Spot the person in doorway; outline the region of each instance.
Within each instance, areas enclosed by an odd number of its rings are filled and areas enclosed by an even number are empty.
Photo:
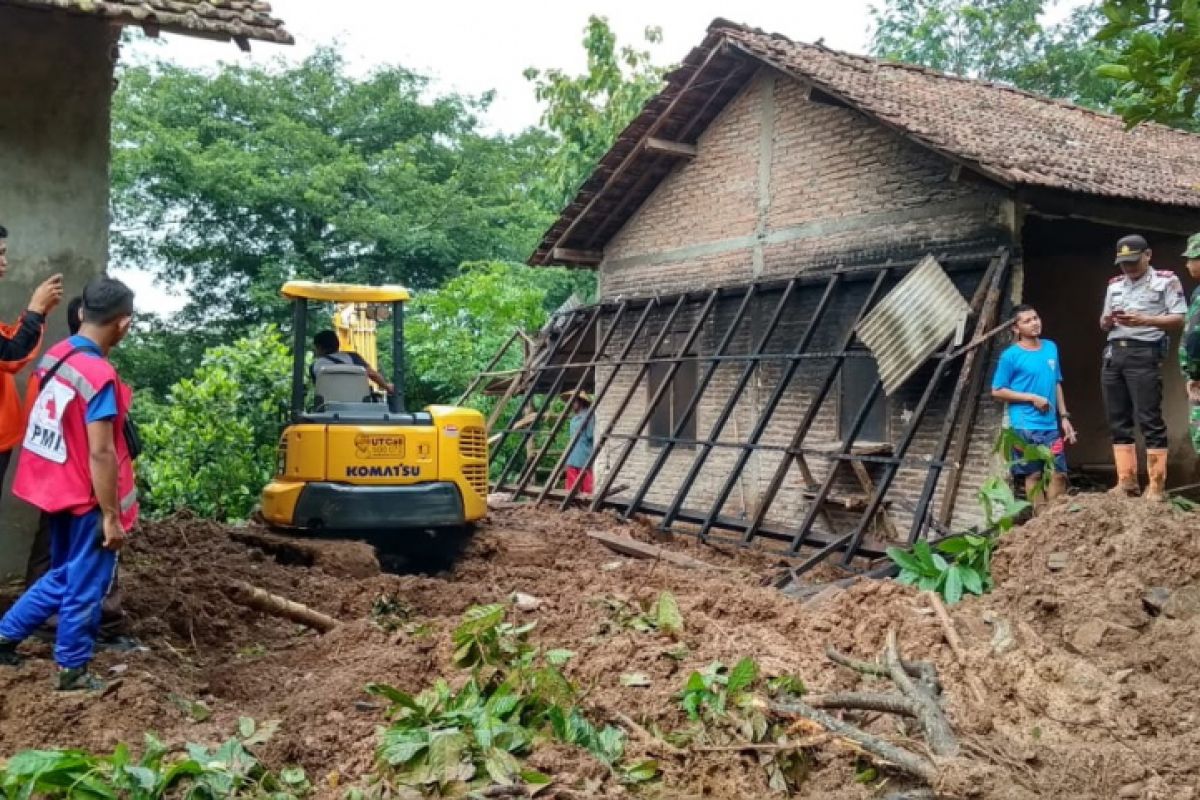
[[[37,399],[31,410],[13,484],[13,494],[50,515],[52,569],[24,593],[0,621],[0,665],[20,665],[19,644],[52,616],[59,616],[54,656],[59,668],[55,686],[60,690],[103,690],[104,682],[88,672],[101,612],[101,604],[115,572],[118,553],[138,518],[138,506],[132,462],[123,431],[133,396],[107,357],[127,334],[132,323],[134,293],[118,280],[100,276],[89,282],[83,293],[83,323],[79,333],[49,348],[34,374],[40,384]]]
[[[26,310],[14,324],[0,324],[0,485],[2,485],[14,450],[24,434],[24,415],[21,398],[16,386],[15,375],[33,359],[42,341],[47,314],[61,301],[63,290],[62,275],[54,275],[45,281],[34,291]],[[0,225],[0,279],[7,274],[8,230]]]
[[[313,340],[315,357],[310,369],[310,375],[315,383],[316,375],[324,365],[351,365],[363,367],[371,381],[389,394],[394,394],[395,390],[393,384],[387,381],[383,375],[373,368],[357,352],[340,350],[340,342],[335,331],[325,330],[316,334]]]
[[[1120,496],[1134,496],[1139,492],[1137,455],[1135,440],[1135,419],[1145,441],[1149,481],[1144,497],[1153,501],[1165,501],[1168,447],[1167,429],[1162,414],[1162,365],[1169,342],[1169,331],[1181,329],[1187,305],[1182,286],[1174,272],[1156,270],[1151,266],[1152,250],[1141,235],[1128,235],[1117,242],[1116,264],[1123,273],[1110,279],[1099,326],[1108,334],[1103,357],[1102,384],[1117,473],[1117,483],[1110,493]]]
[[[1066,408],[1058,349],[1053,341],[1041,338],[1042,324],[1037,311],[1029,304],[1015,307],[1012,328],[1015,340],[1001,355],[992,382],[992,396],[1007,403],[1009,420],[1013,433],[1025,446],[1047,446],[1053,455],[1053,467],[1046,492],[1042,492],[1045,464],[1040,460],[1028,460],[1024,448],[1017,445],[1012,470],[1015,477],[1023,478],[1026,495],[1037,509],[1065,493],[1067,486],[1067,468],[1064,443],[1076,443],[1076,434]]]
[[[119,566],[114,572],[113,580],[102,602],[100,625],[96,642],[97,649],[128,651],[138,647],[138,643],[129,636],[127,615],[123,612],[119,582]],[[24,583],[27,590],[52,568],[50,525],[51,516],[43,511],[40,516],[27,563]],[[75,297],[68,303],[66,319],[70,335],[74,336],[78,334],[82,324],[82,297]],[[31,381],[27,395],[30,408],[36,399],[37,391],[36,381]],[[55,627],[47,624],[38,633],[53,639]]]
[[[1193,292],[1185,319],[1184,329],[1179,348],[1179,363],[1186,382],[1187,393],[1189,401],[1189,434],[1194,451],[1200,456],[1200,284]],[[1200,282],[1200,232],[1189,238],[1184,254],[1187,269],[1193,280]]]
[[[569,422],[569,440],[575,442],[566,460],[566,489],[570,492],[578,484],[580,492],[590,495],[593,491],[593,473],[589,466],[594,446],[594,415],[589,413],[592,402],[588,394],[581,391],[575,393],[571,401],[572,415]]]

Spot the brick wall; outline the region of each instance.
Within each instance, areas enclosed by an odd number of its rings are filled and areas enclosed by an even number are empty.
[[[699,140],[697,158],[676,168],[606,247],[601,272],[601,296],[639,295],[745,284],[759,278],[794,274],[835,263],[864,263],[895,255],[914,255],[1004,235],[1001,209],[1006,198],[1002,190],[977,180],[956,180],[952,164],[850,109],[809,101],[805,85],[765,69],[724,111]],[[597,477],[602,482],[629,451],[613,485],[630,484],[623,496],[634,493],[665,445],[618,438],[634,434],[647,409],[651,390],[637,363],[623,365],[598,409],[598,435],[610,427],[617,436],[604,443],[597,458]],[[696,411],[697,439],[745,442],[783,376],[784,362],[767,360],[755,369],[723,428],[715,427],[745,364],[727,361],[716,368]],[[757,451],[736,474],[739,449],[716,447],[709,454],[684,505],[691,510],[707,513],[732,474],[736,478],[720,513],[742,519],[755,513],[783,455],[778,451]],[[775,447],[786,447],[832,365],[830,358],[803,361],[790,380],[760,442]],[[956,525],[974,520],[974,492],[991,471],[990,444],[999,416],[990,400],[981,408],[964,472]],[[856,282],[839,291],[817,330],[811,351],[831,351],[856,317],[870,283]],[[812,318],[823,287],[812,285],[793,296],[766,351],[789,352]],[[646,502],[669,505],[704,446],[676,445],[646,493]],[[904,535],[927,470],[901,468],[889,497],[892,519]],[[793,464],[768,519],[779,528],[793,525],[805,514],[804,479]],[[831,449],[839,445],[839,402],[848,402],[835,382],[803,445]],[[757,342],[780,296],[768,293],[754,302],[727,353],[744,353]],[[932,368],[928,367],[887,403],[888,437],[898,439]],[[915,437],[910,456],[931,452],[940,431],[954,378],[952,370]],[[734,298],[717,303],[691,351],[711,355],[738,304]],[[842,498],[863,493],[849,467],[815,454],[806,459],[816,483],[836,468],[835,495]],[[676,318],[662,355],[676,351],[700,310],[698,303]],[[831,508],[817,518],[817,529],[845,532],[858,519]],[[649,344],[667,315],[658,310],[630,356],[645,359]],[[968,296],[979,276],[977,272],[955,278]],[[619,351],[625,331],[615,335],[609,351]],[[867,469],[876,480],[885,467],[875,463]],[[697,373],[703,378],[709,366],[701,361]]]
[[[708,128],[698,142],[698,157],[677,167],[605,247],[605,259],[600,268],[602,295],[637,294],[744,282],[763,275],[793,274],[813,264],[890,252],[900,245],[910,248],[935,248],[960,240],[984,237],[1000,227],[1004,191],[977,180],[953,180],[953,163],[905,139],[854,110],[807,100],[805,85],[765,68]]]

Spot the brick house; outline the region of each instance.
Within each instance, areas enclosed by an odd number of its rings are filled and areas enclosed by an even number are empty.
[[[107,265],[109,210],[110,111],[119,36],[124,27],[139,28],[154,38],[164,33],[235,42],[247,50],[251,40],[290,45],[292,39],[264,1],[251,0],[0,0],[0,75],[4,76],[0,114],[0,221],[8,230],[11,268],[0,289],[0,319],[11,321],[19,314],[34,287],[50,274],[63,273],[68,297],[78,293],[89,278],[104,271]],[[0,504],[0,578],[24,569],[27,545],[35,525],[31,509],[4,496]],[[49,343],[66,334],[65,315],[56,312],[49,321]]]
[[[986,384],[1003,336],[942,368],[932,357],[894,392],[873,392],[880,365],[851,333],[857,318],[926,255],[934,256],[981,321],[985,274],[999,281],[993,324],[1020,300],[1041,306],[1048,336],[1061,345],[1067,396],[1082,440],[1070,453],[1072,464],[1104,481],[1112,465],[1098,379],[1103,336],[1097,325],[1115,242],[1125,232],[1143,232],[1153,244],[1157,267],[1182,270],[1183,237],[1200,229],[1200,137],[1150,124],[1126,132],[1120,119],[1009,88],[826,49],[717,20],[662,91],[624,132],[547,234],[528,263],[592,268],[599,272],[600,305],[571,312],[581,333],[557,358],[595,365],[586,387],[598,392],[596,473],[602,504],[665,516],[668,523],[698,524],[817,546],[855,530],[858,536],[924,535],[931,525],[961,526],[978,518],[975,491],[995,467],[990,449],[1003,417]],[[1169,364],[1165,388],[1176,483],[1191,477],[1183,385]],[[861,520],[853,516],[876,489],[884,496]],[[643,328],[633,328],[650,302]]]

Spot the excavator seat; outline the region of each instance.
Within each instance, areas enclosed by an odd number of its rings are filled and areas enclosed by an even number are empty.
[[[372,396],[366,368],[356,365],[324,364],[318,366],[315,371],[315,385],[316,407],[319,409],[331,403],[352,403],[371,402]]]

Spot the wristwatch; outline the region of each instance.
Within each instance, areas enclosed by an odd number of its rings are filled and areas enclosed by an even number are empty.
[[[1064,412],[1060,414],[1060,418],[1066,420],[1070,420],[1072,416],[1069,412]]]

